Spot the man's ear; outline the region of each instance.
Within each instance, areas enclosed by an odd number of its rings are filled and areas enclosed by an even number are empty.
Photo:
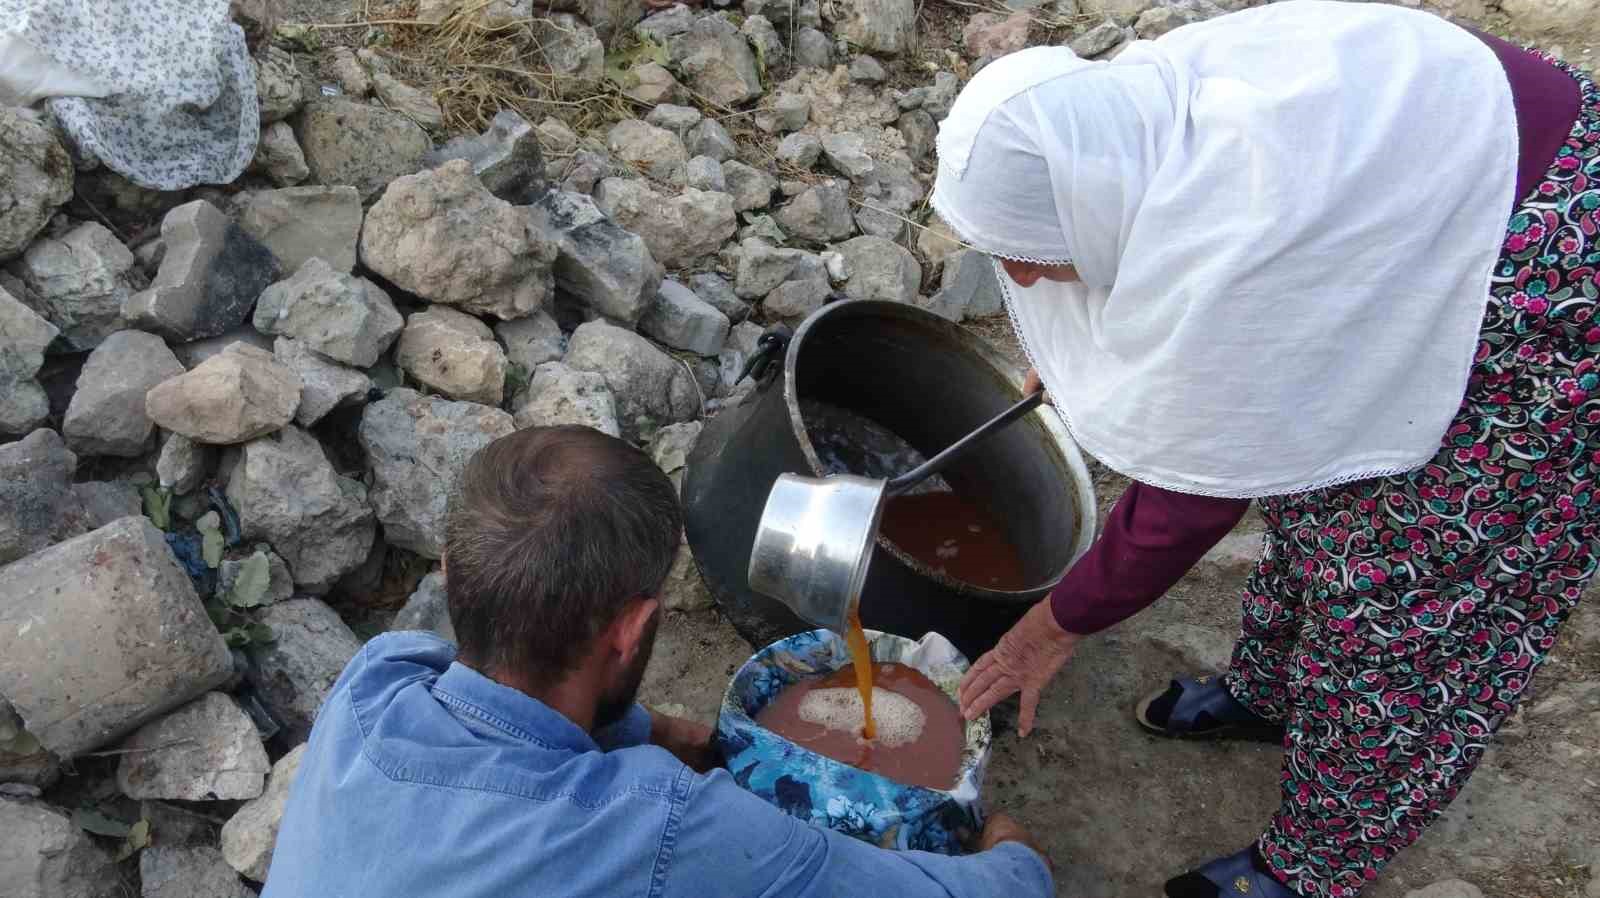
[[[623,611],[610,626],[608,635],[612,648],[626,662],[631,662],[636,652],[644,648],[641,644],[649,629],[650,622],[657,612],[661,603],[653,597],[641,597],[630,601]]]

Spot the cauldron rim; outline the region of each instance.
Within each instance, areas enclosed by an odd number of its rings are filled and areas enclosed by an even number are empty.
[[[857,316],[898,318],[932,329],[938,337],[971,351],[976,357],[1017,390],[1015,399],[1022,399],[1023,372],[988,341],[957,324],[924,309],[903,303],[877,300],[854,300],[831,303],[808,316],[796,329],[785,351],[782,388],[790,426],[812,475],[822,477],[828,474],[813,446],[800,409],[797,376],[800,353],[809,334],[833,318]],[[1093,501],[1073,490],[1065,497],[1074,504],[1077,514],[1073,548],[1064,564],[1043,582],[1017,590],[997,590],[973,584],[936,571],[879,533],[875,543],[917,574],[957,593],[997,604],[1031,604],[1057,586],[1078,559],[1088,551],[1096,532],[1096,511]],[[1049,415],[1042,410],[1023,419],[1037,421],[1053,438],[1046,442],[1060,455],[1074,485],[1093,483],[1081,450],[1058,412]]]

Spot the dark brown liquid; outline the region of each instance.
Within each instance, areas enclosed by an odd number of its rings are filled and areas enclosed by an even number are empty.
[[[813,690],[856,687],[856,674],[851,664],[823,676],[798,682],[786,689],[756,715],[756,723],[811,751],[899,782],[943,791],[955,786],[965,741],[964,723],[954,702],[928,678],[910,666],[891,663],[874,664],[874,678],[878,687],[898,694],[914,702],[927,717],[920,737],[910,743],[894,746],[862,740],[857,733],[825,728],[799,717],[800,702]]]
[[[886,502],[880,533],[904,551],[930,568],[969,584],[996,590],[1020,590],[1029,586],[1018,551],[1006,538],[997,520],[984,508],[952,492],[931,492],[897,496]]]

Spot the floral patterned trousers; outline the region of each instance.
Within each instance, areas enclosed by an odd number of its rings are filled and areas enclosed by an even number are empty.
[[[1306,898],[1355,895],[1402,849],[1414,842],[1460,791],[1498,727],[1511,714],[1596,568],[1600,519],[1600,321],[1600,93],[1582,73],[1568,69],[1583,85],[1583,113],[1542,182],[1514,212],[1494,280],[1467,393],[1435,459],[1415,472],[1260,502],[1268,528],[1263,558],[1245,586],[1243,627],[1226,680],[1233,694],[1255,712],[1286,725],[1281,806],[1257,844],[1280,880]]]

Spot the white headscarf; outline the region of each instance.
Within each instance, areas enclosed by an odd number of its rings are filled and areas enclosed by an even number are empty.
[[[1153,42],[1137,41],[1111,62],[1084,62],[1062,48],[1035,48],[998,59],[973,78],[941,125],[933,206],[967,243],[999,257],[1074,264],[1083,282],[1020,287],[999,271],[1017,331],[1079,444],[1107,465],[1142,482],[1182,492],[1223,497],[1280,495],[1416,469],[1433,456],[1462,401],[1492,274],[1514,199],[1518,138],[1509,85],[1493,51],[1469,33],[1431,15],[1388,6],[1293,0],[1181,28]]]

